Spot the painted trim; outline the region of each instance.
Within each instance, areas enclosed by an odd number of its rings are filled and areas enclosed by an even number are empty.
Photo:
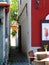
[[[2,5],[0,2],[0,6],[7,7],[11,6],[10,5],[10,4],[3,3]]]
[[[10,4],[4,3],[0,3],[0,7],[7,7],[5,11],[7,15],[8,11],[9,13],[10,8]]]

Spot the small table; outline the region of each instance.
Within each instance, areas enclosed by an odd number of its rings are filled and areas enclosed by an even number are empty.
[[[41,52],[35,52],[34,55],[41,54],[45,54],[45,52],[48,56],[49,55],[49,51],[45,51],[47,52],[43,51]]]
[[[49,58],[46,58],[41,60],[42,61],[46,62],[45,63],[45,65],[49,65]]]
[[[49,65],[49,51],[45,52],[46,51],[42,52],[36,52],[34,53],[37,58],[37,54],[44,54],[42,55],[47,54],[47,58],[41,59],[43,60],[39,60],[35,59],[35,60],[31,62],[35,65]]]
[[[46,54],[48,59],[49,57],[49,51],[46,52],[44,51],[40,52],[35,52],[34,54],[37,59],[37,55],[40,54],[38,55],[43,54],[43,55]]]

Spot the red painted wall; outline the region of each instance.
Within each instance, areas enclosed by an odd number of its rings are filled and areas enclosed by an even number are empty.
[[[31,31],[32,29],[31,34],[32,39],[31,37],[32,41],[32,46],[40,46],[41,44],[41,28],[40,23],[41,25],[41,20],[45,19],[46,15],[48,15],[49,13],[49,0],[40,0],[38,7],[38,9],[36,9],[36,0],[30,0],[32,1],[31,4],[31,27],[32,28]]]

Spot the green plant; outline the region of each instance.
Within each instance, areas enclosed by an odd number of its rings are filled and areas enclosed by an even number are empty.
[[[15,36],[17,32],[14,30],[12,30],[12,34],[11,32],[12,36]]]
[[[45,52],[47,50],[48,46],[48,44],[45,44],[44,46]]]
[[[11,1],[10,4],[10,22],[12,23],[13,20],[16,20],[17,22],[18,16],[18,0],[9,0]]]

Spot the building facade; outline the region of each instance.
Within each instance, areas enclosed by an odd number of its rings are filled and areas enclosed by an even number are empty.
[[[26,53],[31,49],[31,0],[18,0],[19,2],[19,13],[18,11],[19,22],[21,26],[21,39],[22,51]]]
[[[49,6],[49,3],[48,4],[49,0],[46,1],[46,0],[27,0],[27,1],[26,0],[19,0],[19,13],[18,16],[19,16],[19,22],[21,26],[21,43],[22,43],[22,49],[23,49],[23,52],[25,50],[26,53],[28,50],[33,49],[34,51],[37,51],[37,48],[42,46],[42,40],[41,40],[41,22],[42,22],[42,20],[47,20],[46,17],[47,17],[47,15],[49,15],[49,7],[48,6]],[[49,18],[49,17],[48,18]],[[49,20],[49,19],[48,20]]]
[[[2,0],[3,1],[0,0],[0,65],[3,65],[4,61],[6,64],[7,59],[8,61],[9,48],[9,6],[10,6],[6,0],[6,2]]]
[[[32,37],[32,44],[31,42],[32,46],[36,47],[41,46],[42,46],[42,37],[41,32],[42,34],[41,30],[42,32],[41,28],[43,28],[41,26],[42,20],[49,20],[48,18],[49,18],[49,17],[46,17],[49,15],[49,2],[48,4],[49,0],[30,0],[32,1],[31,4],[32,5],[31,8],[31,29],[32,35],[31,33]]]

